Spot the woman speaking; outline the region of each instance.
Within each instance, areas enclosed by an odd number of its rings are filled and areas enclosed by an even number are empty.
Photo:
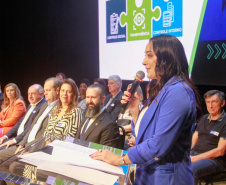
[[[132,128],[136,137],[136,144],[125,156],[118,156],[107,150],[100,152],[96,152],[90,156],[94,159],[101,160],[114,165],[133,164],[137,164],[136,175],[134,184],[179,185],[192,185],[193,181],[191,165],[189,154],[194,123],[196,122],[197,112],[199,115],[200,109],[198,95],[194,86],[189,78],[188,69],[188,65],[183,46],[177,38],[169,35],[161,35],[151,38],[145,49],[145,56],[143,63],[147,71],[147,77],[158,81],[153,91],[151,91],[149,98],[141,111],[139,111],[139,107],[140,99],[136,93],[129,107],[133,119]],[[131,94],[125,90],[121,103],[129,102]]]

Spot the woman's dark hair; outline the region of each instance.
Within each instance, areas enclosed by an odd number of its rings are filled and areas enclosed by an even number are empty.
[[[69,105],[66,111],[66,113],[68,113],[73,109],[76,107],[77,107],[78,101],[78,90],[77,86],[73,80],[71,79],[65,79],[63,83],[60,85],[59,89],[59,93],[61,93],[60,90],[61,92],[61,88],[63,84],[69,84],[72,88],[72,92],[73,96],[72,97],[72,101]],[[58,106],[56,112],[54,113],[58,114],[59,113],[61,108],[62,108],[62,103],[59,99],[58,104]]]
[[[157,62],[155,70],[156,76],[160,76],[160,80],[159,83],[155,84],[153,87],[155,90],[150,95],[152,100],[156,97],[159,92],[169,79],[174,76],[181,77],[193,90],[195,94],[196,99],[197,117],[199,118],[201,115],[202,111],[200,101],[200,96],[196,88],[192,82],[189,78],[188,68],[189,68],[187,60],[184,49],[182,44],[176,37],[169,35],[159,35],[152,38],[148,41],[153,43],[153,48],[154,52],[157,57]],[[151,86],[149,93],[150,92],[152,88]]]
[[[90,86],[90,81],[87,79],[82,79],[80,83],[80,86],[83,82],[84,83],[88,86],[86,87]]]
[[[148,95],[147,99],[150,98],[149,104],[150,106],[150,104],[155,98],[159,92],[158,80],[156,79],[151,79],[153,80],[149,81],[146,87],[146,92],[149,96]]]

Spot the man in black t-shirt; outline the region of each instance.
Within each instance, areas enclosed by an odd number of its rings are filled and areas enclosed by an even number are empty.
[[[223,171],[225,171],[226,167],[226,156],[225,152],[226,148],[226,115],[223,109],[225,102],[225,95],[223,92],[216,90],[211,90],[206,92],[204,96],[207,108],[209,114],[204,115],[201,119],[197,125],[197,128],[192,138],[191,154],[191,158],[194,180],[194,185],[198,184],[198,179],[205,176]]]

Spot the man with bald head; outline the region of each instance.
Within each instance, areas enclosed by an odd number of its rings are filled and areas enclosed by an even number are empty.
[[[35,85],[30,86],[28,90],[28,100],[30,104],[27,109],[26,113],[25,114],[14,126],[7,134],[0,138],[0,149],[2,149],[6,147],[8,147],[17,143],[21,141],[27,132],[29,130],[34,119],[38,113],[42,105],[46,102],[44,98],[44,90],[42,86],[38,84],[33,84]]]
[[[34,119],[29,130],[25,133],[25,135],[20,142],[18,142],[15,147],[15,145],[5,149],[1,150],[0,151],[0,162],[4,161],[5,160],[14,154],[18,152],[24,148],[34,143],[39,139],[41,138],[43,134],[48,123],[49,117],[49,115],[55,106],[57,105],[59,96],[59,87],[61,83],[62,82],[58,79],[54,77],[47,79],[44,84],[44,92],[45,98],[47,102],[43,104],[39,111],[37,115]]]

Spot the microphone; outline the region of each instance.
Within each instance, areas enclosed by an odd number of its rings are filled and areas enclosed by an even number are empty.
[[[143,80],[141,80],[145,77],[145,73],[142,71],[138,71],[136,74],[135,78],[134,76],[135,79],[129,91],[131,94],[131,100],[126,103],[122,105],[120,114],[123,115],[130,104],[130,102],[131,102],[136,91],[141,82],[143,82]]]

